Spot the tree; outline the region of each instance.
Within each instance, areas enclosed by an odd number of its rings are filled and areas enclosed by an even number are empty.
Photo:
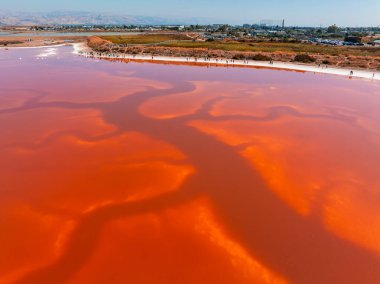
[[[229,29],[229,25],[223,25],[217,30],[220,32],[227,32]]]
[[[334,24],[334,25],[329,26],[327,30],[328,33],[336,34],[337,33],[341,30],[340,29],[337,25]]]

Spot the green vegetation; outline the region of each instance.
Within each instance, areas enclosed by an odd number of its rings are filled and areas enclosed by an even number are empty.
[[[329,26],[327,30],[328,33],[337,34],[340,32],[340,28],[336,25],[334,25],[336,24]]]
[[[223,41],[219,40],[209,41],[192,41],[184,34],[146,34],[148,35],[124,36],[104,36],[101,38],[111,41],[112,43],[125,45],[130,44],[156,44],[157,46],[189,48],[202,48],[212,50],[218,50],[227,51],[268,53],[279,52],[294,53],[298,54],[302,53],[328,55],[336,56],[341,55],[350,56],[380,56],[380,49],[371,47],[359,47],[337,46],[330,46],[296,42],[277,42],[273,41],[253,42]]]
[[[0,42],[0,46],[7,46],[13,44],[13,45],[16,44],[22,44],[23,42],[24,41],[12,40],[3,40],[1,41]]]
[[[146,34],[146,35],[124,36],[106,36],[100,37],[106,40],[110,41],[115,44],[155,44],[167,41],[176,40],[190,40],[190,38],[183,34]]]
[[[317,60],[313,58],[307,54],[299,54],[295,56],[294,61],[298,62],[307,63],[312,63],[316,61]]]
[[[238,53],[233,56],[233,59],[238,60],[247,60],[264,61],[268,61],[272,60],[272,58],[268,56],[261,54],[260,53],[255,55],[249,55],[242,53]]]
[[[292,43],[270,42],[244,43],[245,42],[228,42],[215,41],[211,42],[181,42],[162,44],[165,46],[191,48],[205,48],[215,50],[232,51],[255,52],[279,52],[300,53],[323,54],[336,56],[341,54],[345,55],[368,56],[380,56],[380,49],[361,47],[340,47],[332,46],[316,45],[305,43]]]

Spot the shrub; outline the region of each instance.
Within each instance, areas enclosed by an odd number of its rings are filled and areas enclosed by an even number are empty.
[[[245,60],[246,58],[247,57],[243,54],[235,54],[232,58],[232,59],[239,60]]]
[[[322,63],[328,65],[330,64],[330,61],[328,60],[323,60]]]
[[[249,56],[248,59],[249,59],[257,61],[271,61],[272,59],[271,57],[261,54],[255,54],[257,55]]]
[[[295,56],[294,61],[298,62],[307,63],[311,63],[316,61],[316,59],[312,57],[307,54],[299,54]]]
[[[6,40],[4,41],[0,41],[0,45],[7,46],[10,44],[22,44],[23,42],[24,41],[10,40]]]

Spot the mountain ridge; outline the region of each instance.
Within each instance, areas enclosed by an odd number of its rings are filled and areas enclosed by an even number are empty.
[[[204,23],[208,22],[206,19],[194,18],[170,19],[158,17],[146,16],[135,16],[126,14],[102,13],[83,11],[62,11],[40,12],[19,12],[0,10],[0,25],[7,26],[17,25],[21,26],[40,25],[170,25],[191,24]]]

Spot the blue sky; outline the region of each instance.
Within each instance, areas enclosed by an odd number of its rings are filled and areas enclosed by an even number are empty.
[[[7,10],[42,12],[60,10],[71,10],[115,13],[132,15],[166,17],[179,19],[182,17],[193,18],[191,17],[205,18],[212,22],[224,22],[233,24],[248,23],[256,23],[264,19],[280,20],[284,18],[289,25],[303,25],[326,26],[334,23],[343,26],[380,26],[380,0],[273,0],[133,0],[67,0],[57,1],[47,0],[0,0],[0,9],[9,9]]]

